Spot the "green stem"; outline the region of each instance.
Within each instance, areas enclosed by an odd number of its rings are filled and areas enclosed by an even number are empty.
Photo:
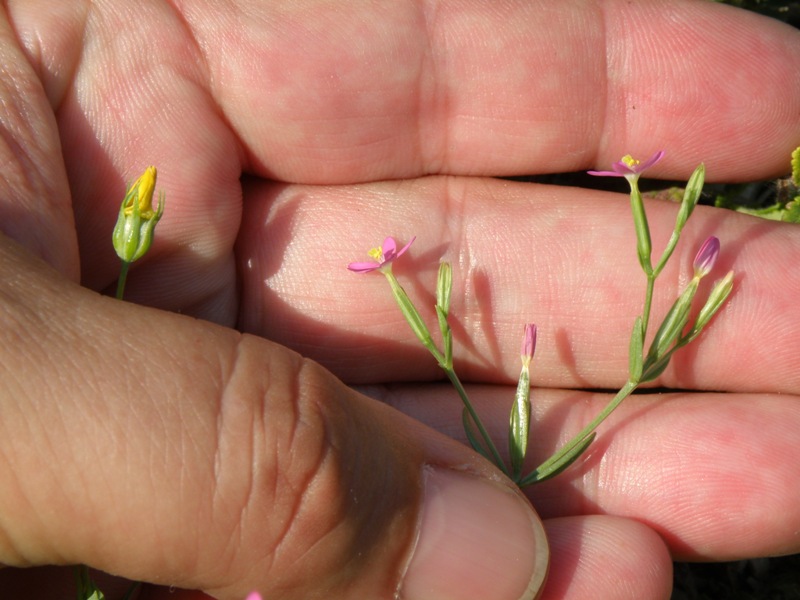
[[[442,305],[437,312],[445,346],[445,352],[440,351],[434,342],[424,321],[405,291],[391,271],[386,268],[383,272],[389,282],[396,301],[407,322],[421,343],[426,347],[436,360],[439,366],[444,370],[460,397],[464,406],[478,430],[486,447],[495,463],[504,473],[508,474],[507,468],[478,415],[471,404],[464,388],[452,367],[452,341],[446,313]]]
[[[127,276],[130,265],[130,262],[124,261],[123,259],[121,267],[116,294],[116,298],[120,301],[123,297],[124,289],[126,284]]]
[[[648,328],[653,296],[654,290],[655,279],[657,275],[653,273],[647,275],[647,279],[644,304],[643,306],[642,321],[642,325],[643,331],[642,340],[645,341]]]
[[[598,415],[564,446],[527,476],[520,481],[520,487],[535,483],[540,480],[547,478],[551,471],[560,468],[559,463],[571,452],[585,441],[594,431],[619,405],[625,399],[635,390],[639,384],[629,380],[618,392],[615,396]]]
[[[391,269],[387,269],[382,272],[387,279],[391,287],[393,295],[399,307],[407,322],[418,339],[429,351],[443,368],[446,363],[446,357],[436,346],[429,331],[422,318],[405,291],[391,271]]]
[[[447,375],[460,397],[465,408],[471,417],[479,432],[497,467],[501,469],[506,475],[510,477],[508,470],[500,454],[471,403],[463,386],[454,370],[443,367]]]

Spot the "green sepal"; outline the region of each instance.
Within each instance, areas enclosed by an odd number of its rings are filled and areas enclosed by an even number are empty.
[[[435,308],[437,315],[440,329],[443,341],[444,349],[444,364],[441,366],[446,369],[452,368],[453,364],[453,353],[452,332],[447,320],[447,315],[438,304]]]
[[[694,277],[687,287],[674,303],[665,317],[652,342],[648,354],[648,359],[656,359],[662,356],[678,338],[687,324],[692,301],[698,289],[699,279]]]
[[[657,276],[660,273],[673,253],[678,242],[684,226],[688,220],[697,204],[703,189],[705,174],[705,166],[701,163],[692,174],[684,190],[683,197],[676,219],[675,227],[654,271]]]
[[[729,271],[722,279],[715,283],[704,306],[701,309],[694,325],[688,337],[688,341],[693,340],[711,320],[716,313],[723,305],[729,296],[733,288],[733,271]]]
[[[164,193],[160,193],[156,209],[149,219],[143,217],[141,213],[139,203],[134,196],[138,188],[134,187],[126,196],[120,208],[116,225],[112,233],[112,243],[119,258],[126,262],[131,263],[144,256],[151,246],[154,235],[154,230],[163,215],[164,209]],[[126,215],[125,211],[127,203],[131,203],[132,215]]]
[[[648,223],[641,194],[638,187],[638,181],[635,179],[629,179],[631,190],[630,196],[634,225],[637,241],[637,255],[641,266],[644,272],[649,276],[652,272],[651,256],[652,246]]]
[[[403,315],[414,333],[419,340],[436,358],[441,364],[444,358],[435,346],[431,335],[421,316],[413,304],[405,291],[394,276],[390,269],[383,270],[383,272],[389,282],[396,301]]]
[[[669,364],[672,353],[668,351],[666,354],[658,357],[648,357],[645,363],[640,383],[645,383],[653,380],[662,374],[666,369]]]
[[[442,262],[439,267],[436,292],[436,310],[438,322],[444,345],[444,358],[447,368],[452,368],[452,333],[447,320],[449,312],[452,283],[452,272],[451,265],[446,262]]]
[[[679,235],[698,202],[704,185],[705,171],[705,167],[702,162],[695,170],[690,177],[685,188],[682,202],[676,220],[675,230]]]
[[[442,262],[439,267],[436,292],[436,305],[441,308],[445,318],[449,313],[452,283],[452,269],[450,264],[446,262]]]
[[[791,154],[792,181],[794,185],[800,187],[800,145]]]
[[[509,426],[509,452],[511,465],[512,479],[516,481],[521,476],[528,445],[531,407],[530,402],[530,378],[528,366],[523,366],[520,375],[513,405],[510,413]]]

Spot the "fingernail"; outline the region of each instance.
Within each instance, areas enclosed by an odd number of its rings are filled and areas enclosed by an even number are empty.
[[[403,600],[527,600],[535,598],[546,576],[549,553],[542,523],[526,499],[508,486],[466,473],[426,466],[423,476],[423,502],[419,523],[418,539],[397,596]]]

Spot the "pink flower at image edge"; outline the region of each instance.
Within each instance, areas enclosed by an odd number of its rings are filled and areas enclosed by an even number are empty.
[[[629,155],[618,161],[612,164],[612,171],[599,171],[589,170],[588,174],[596,176],[627,177],[636,177],[646,170],[654,165],[662,159],[665,153],[662,149],[651,156],[650,158],[643,162],[635,160]]]
[[[259,592],[254,591],[249,594],[248,595],[245,600],[263,600],[262,597]]]
[[[388,265],[405,253],[415,240],[417,236],[413,236],[408,243],[399,250],[397,250],[397,244],[393,237],[386,237],[381,248],[374,248],[369,253],[374,260],[367,262],[353,262],[349,264],[347,268],[352,271],[358,273],[366,273],[380,269]]]

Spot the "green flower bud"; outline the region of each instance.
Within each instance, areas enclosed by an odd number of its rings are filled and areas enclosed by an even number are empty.
[[[693,337],[700,332],[708,323],[714,315],[721,307],[727,299],[733,288],[733,283],[734,271],[729,271],[722,279],[716,282],[705,304],[701,309],[691,333]]]
[[[437,302],[437,306],[441,307],[443,313],[446,317],[449,312],[452,283],[452,269],[450,264],[446,262],[442,262],[439,267],[436,292]]]
[[[160,193],[157,208],[153,209],[152,203],[157,175],[157,169],[151,165],[128,189],[120,207],[119,214],[112,238],[114,248],[121,260],[127,263],[131,263],[140,258],[148,251],[152,243],[154,229],[163,214],[164,206],[164,193]]]
[[[651,363],[664,355],[681,334],[688,321],[692,301],[697,291],[699,283],[699,278],[693,278],[683,292],[675,302],[665,317],[652,342],[648,353],[647,364]]]

